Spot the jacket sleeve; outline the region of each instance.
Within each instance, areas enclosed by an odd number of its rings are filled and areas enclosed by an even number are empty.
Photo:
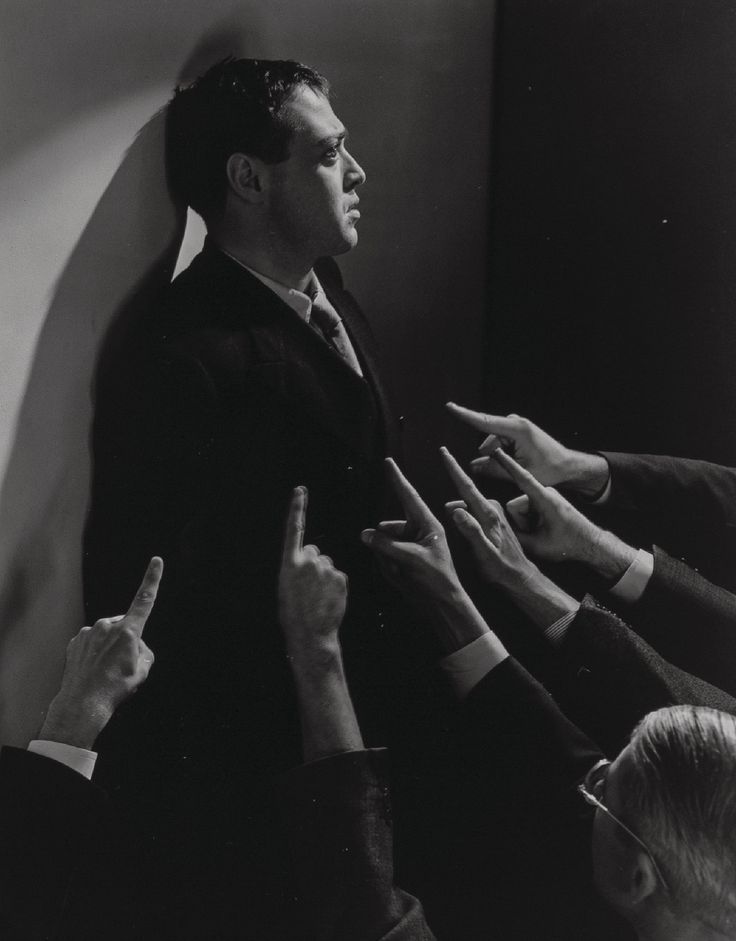
[[[601,452],[611,467],[611,503],[620,509],[671,513],[697,515],[703,521],[731,527],[736,526],[736,469],[704,461],[673,457],[612,452]]]
[[[467,700],[467,718],[485,739],[485,752],[524,781],[546,780],[546,790],[553,788],[566,791],[603,757],[601,749],[565,715],[548,691],[511,656],[486,675],[471,692]]]
[[[636,631],[668,660],[718,686],[731,695],[736,695],[736,595],[712,583],[689,566],[655,546],[653,573],[643,594],[638,601],[627,609],[627,615]]]
[[[8,941],[37,941],[54,938],[59,924],[66,896],[77,866],[82,862],[91,832],[106,803],[105,794],[83,776],[57,761],[20,749],[5,746],[0,752],[0,935]]]
[[[720,689],[681,669],[666,660],[618,617],[587,595],[560,648],[559,671],[551,683],[553,691],[568,714],[607,750],[613,753],[625,745],[633,728],[645,714],[659,708],[682,703],[707,706],[736,714],[736,701]]]
[[[281,778],[279,790],[281,812],[291,853],[301,917],[312,941],[379,941],[433,941],[434,936],[427,925],[419,901],[393,885],[393,831],[387,773],[387,753],[383,750],[364,750],[344,753],[298,767]]]

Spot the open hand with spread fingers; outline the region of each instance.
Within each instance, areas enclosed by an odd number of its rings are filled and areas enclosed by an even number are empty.
[[[131,695],[147,678],[154,659],[153,653],[142,639],[143,630],[154,605],[163,570],[163,561],[155,556],[150,563],[127,614],[99,620],[91,627],[83,627],[68,645],[61,687],[51,704],[38,738],[60,742],[92,750],[95,740],[120,704]]]
[[[538,572],[536,565],[528,559],[500,504],[496,501],[486,499],[480,492],[470,477],[465,473],[449,450],[443,447],[440,451],[445,466],[462,499],[446,503],[446,508],[456,528],[468,541],[475,557],[480,573],[485,580],[500,587],[517,590]]]
[[[297,487],[292,494],[287,517],[278,587],[278,603],[279,617],[289,657],[303,661],[317,659],[326,651],[334,652],[339,646],[338,631],[346,611],[348,592],[348,579],[344,573],[335,568],[332,559],[321,553],[317,546],[303,544],[306,521],[308,494],[305,487]]]
[[[488,632],[488,628],[460,583],[442,525],[392,459],[386,459],[387,472],[406,515],[406,519],[382,522],[377,528],[364,530],[360,538],[375,553],[385,577],[431,618],[438,639],[447,652],[452,652]]]
[[[603,456],[574,450],[563,445],[530,420],[512,413],[507,416],[499,416],[482,413],[448,402],[447,409],[456,417],[486,436],[479,446],[480,455],[470,463],[474,474],[505,480],[509,479],[508,469],[491,457],[494,451],[500,448],[544,485],[557,485],[569,488],[586,497],[594,497],[604,489],[609,477],[608,463]]]

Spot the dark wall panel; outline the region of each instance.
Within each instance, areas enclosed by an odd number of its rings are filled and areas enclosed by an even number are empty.
[[[736,3],[698,0],[673,3],[659,0],[516,0],[503,4],[499,32],[491,283],[492,297],[485,399],[489,409],[524,413],[562,435],[592,446],[683,454],[736,463],[736,369],[736,34]]]

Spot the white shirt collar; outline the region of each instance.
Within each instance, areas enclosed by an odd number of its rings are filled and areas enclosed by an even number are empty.
[[[310,279],[307,285],[307,293],[286,286],[244,264],[224,249],[220,249],[227,256],[238,263],[271,290],[293,310],[303,320],[308,324],[310,322],[313,300],[319,293],[323,293],[322,287],[314,272],[310,272]]]

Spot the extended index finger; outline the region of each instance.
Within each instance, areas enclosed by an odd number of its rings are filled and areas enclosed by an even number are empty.
[[[540,498],[544,498],[546,488],[528,471],[516,462],[513,458],[500,448],[492,452],[491,457],[504,467],[512,479],[523,493],[527,494],[530,499]]]
[[[474,515],[482,514],[486,508],[486,503],[485,499],[472,480],[465,472],[451,453],[446,447],[441,447],[440,451],[445,465],[460,495],[470,508]]]
[[[283,550],[284,557],[288,556],[293,557],[303,549],[303,540],[306,524],[307,491],[305,487],[299,486],[292,493],[287,517]]]
[[[385,462],[393,487],[399,498],[409,521],[415,525],[428,524],[434,524],[436,520],[428,507],[424,502],[418,492],[403,474],[392,458],[387,458]]]
[[[159,557],[153,557],[150,561],[141,583],[126,615],[125,619],[137,634],[141,636],[147,620],[153,608],[163,572],[163,560]]]
[[[478,412],[448,401],[446,406],[451,413],[461,420],[487,435],[492,434],[505,437],[514,437],[514,433],[517,429],[516,419]]]

